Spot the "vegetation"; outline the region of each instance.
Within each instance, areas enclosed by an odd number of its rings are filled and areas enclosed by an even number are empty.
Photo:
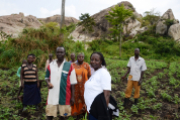
[[[94,51],[101,51],[105,57],[107,63],[107,67],[112,77],[112,94],[118,103],[120,113],[118,118],[112,118],[115,120],[139,120],[137,119],[150,120],[168,119],[170,120],[179,119],[178,105],[180,101],[179,95],[180,85],[180,68],[179,64],[180,56],[180,44],[168,37],[156,35],[151,31],[155,28],[150,29],[142,34],[136,36],[135,38],[122,41],[122,54],[120,58],[119,53],[119,42],[115,40],[109,40],[107,39],[103,40],[99,39],[88,43],[89,47],[86,51],[83,44],[80,41],[74,42],[71,37],[68,37],[70,33],[74,30],[76,25],[67,26],[62,28],[63,38],[59,38],[60,29],[56,23],[47,23],[39,29],[24,29],[22,34],[17,38],[12,38],[8,37],[8,40],[0,42],[0,106],[0,119],[7,120],[32,120],[39,119],[46,120],[45,111],[45,107],[48,89],[46,83],[42,81],[41,93],[42,101],[39,105],[41,111],[35,111],[33,106],[29,106],[28,111],[22,114],[22,103],[21,103],[14,99],[17,95],[19,79],[16,75],[16,71],[21,64],[21,60],[26,59],[27,54],[32,53],[36,54],[36,63],[39,69],[39,79],[43,80],[45,75],[43,67],[49,53],[55,54],[56,47],[62,45],[66,48],[67,60],[69,60],[70,52],[84,52],[85,56],[85,61],[89,62],[89,56]],[[125,109],[123,106],[123,100],[125,96],[125,90],[127,85],[127,81],[123,81],[120,79],[125,73],[127,69],[127,64],[129,57],[133,56],[134,48],[140,48],[140,53],[143,58],[145,58],[148,70],[145,73],[141,88],[141,96],[137,105],[133,105],[134,97],[130,98],[129,108]],[[74,117],[69,117],[68,120],[74,120]],[[82,116],[82,120],[87,118]],[[54,119],[58,120],[59,118]]]
[[[154,25],[157,24],[157,23],[160,18],[160,13],[155,11],[155,9],[151,9],[153,10],[148,11],[147,10],[144,14],[143,20],[148,21],[148,22],[150,25]]]
[[[62,31],[64,35],[64,39],[60,38],[59,36],[60,32],[60,28],[54,23],[49,23],[38,29],[24,29],[22,34],[17,38],[8,38],[8,40],[4,41],[0,41],[0,60],[1,60],[0,64],[0,68],[9,68],[13,66],[20,66],[23,59],[27,59],[26,58],[29,53],[34,53],[36,56],[36,63],[39,67],[43,67],[47,58],[49,53],[55,53],[55,50],[57,46],[62,46],[62,45],[66,47],[67,56],[67,60],[68,60],[71,53],[72,52],[78,52],[82,51],[85,52],[86,57],[87,55],[87,54],[82,43],[73,41],[69,38],[68,37],[71,31],[75,29],[75,25],[71,25],[67,27],[62,28]]]
[[[121,49],[122,43],[123,33],[122,35],[123,31],[123,27],[125,20],[131,16],[132,16],[133,11],[128,9],[125,9],[124,5],[123,4],[120,6],[117,5],[113,8],[110,9],[113,11],[109,11],[109,15],[106,16],[106,18],[110,23],[113,27],[110,29],[115,38],[119,38],[118,39],[120,43],[119,44],[119,54],[121,58]]]
[[[91,16],[87,13],[83,14],[81,14],[81,16],[79,18],[81,22],[78,23],[78,26],[82,26],[83,28],[83,30],[85,33],[84,47],[85,47],[86,41],[86,34],[93,32],[93,27],[95,24],[94,18],[90,17]]]

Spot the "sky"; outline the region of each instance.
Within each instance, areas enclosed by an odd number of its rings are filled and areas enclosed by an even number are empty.
[[[0,16],[13,14],[17,13],[22,12],[27,16],[27,15],[31,15],[35,16],[39,18],[43,18],[55,15],[56,14],[60,14],[61,2],[61,0],[0,0]],[[124,0],[66,0],[65,10],[66,12],[66,16],[70,17],[74,17],[78,19],[82,12],[83,13],[88,13],[92,15],[99,12],[100,11],[118,3]],[[145,11],[151,11],[149,10],[154,9],[159,12],[160,12],[161,15],[165,13],[168,9],[172,9],[172,10],[174,14],[175,18],[180,20],[180,0],[127,0],[132,3],[138,13],[142,14],[142,16]]]

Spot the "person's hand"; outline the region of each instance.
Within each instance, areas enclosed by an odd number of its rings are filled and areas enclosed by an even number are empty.
[[[84,110],[85,112],[87,108],[86,104],[84,104],[82,109],[80,110],[84,112]]]
[[[125,80],[126,78],[126,76],[121,77],[122,80]]]
[[[53,88],[53,86],[49,81],[48,86],[48,88],[51,89]]]
[[[74,98],[72,96],[70,101],[71,105],[72,107],[74,104]]]
[[[24,88],[24,84],[25,83],[21,84],[21,88],[23,89]]]
[[[138,83],[139,87],[141,85],[142,81],[141,79]]]
[[[39,82],[37,82],[37,86],[39,89],[40,85]]]

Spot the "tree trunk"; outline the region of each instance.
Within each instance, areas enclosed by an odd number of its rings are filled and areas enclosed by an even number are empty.
[[[60,28],[61,30],[64,24],[65,12],[65,0],[62,0],[61,13],[61,19],[60,24]]]
[[[86,36],[87,32],[85,30],[85,37],[84,44],[84,48],[85,50],[86,40]]]
[[[120,31],[119,38],[120,42],[119,47],[119,54],[121,58],[121,52],[122,40],[122,30],[123,26],[122,28],[123,25],[121,23],[120,27]]]

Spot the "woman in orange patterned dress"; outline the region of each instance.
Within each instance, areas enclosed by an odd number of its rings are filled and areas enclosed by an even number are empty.
[[[77,80],[78,83],[75,86],[74,96],[75,96],[74,100],[74,104],[75,105],[71,106],[72,110],[72,116],[77,116],[78,119],[79,117],[79,115],[85,113],[86,111],[84,107],[85,103],[84,98],[84,85],[87,80],[88,80],[91,75],[91,71],[90,67],[88,63],[84,62],[84,55],[83,53],[79,53],[77,57],[77,59],[78,59],[76,63],[73,63],[74,68],[75,68]]]

